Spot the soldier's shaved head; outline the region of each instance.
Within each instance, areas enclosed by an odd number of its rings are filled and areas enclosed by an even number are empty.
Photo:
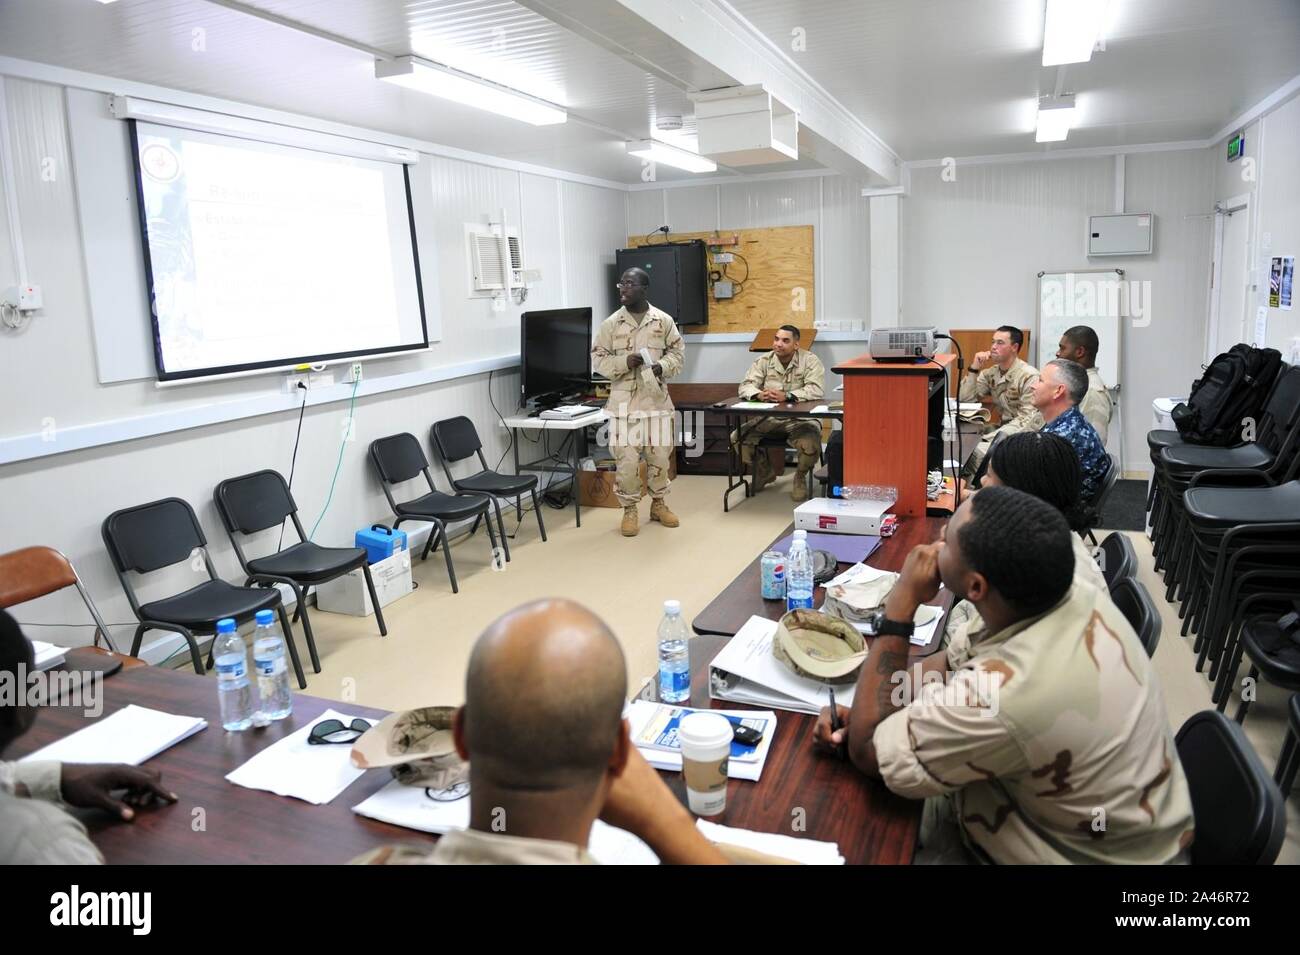
[[[623,730],[622,713],[626,698],[626,665],[620,644],[602,620],[575,601],[548,598],[525,604],[503,615],[487,628],[475,644],[468,667],[462,729],[473,772],[504,789],[545,790],[597,785],[611,760]]]

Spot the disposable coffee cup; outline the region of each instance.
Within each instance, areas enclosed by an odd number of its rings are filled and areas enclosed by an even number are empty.
[[[728,764],[733,736],[732,723],[723,715],[707,712],[688,713],[681,721],[678,732],[683,760],[683,771],[690,811],[701,816],[715,816],[725,811]]]

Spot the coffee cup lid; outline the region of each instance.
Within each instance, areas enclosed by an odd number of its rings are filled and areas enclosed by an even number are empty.
[[[730,742],[733,737],[732,723],[724,715],[708,712],[695,712],[685,715],[680,721],[678,735],[683,745],[706,747],[719,745],[724,742]]]

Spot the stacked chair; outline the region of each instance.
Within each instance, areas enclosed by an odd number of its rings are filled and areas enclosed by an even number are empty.
[[[1206,671],[1212,686],[1212,699],[1221,714],[1235,690],[1262,680],[1293,692],[1300,691],[1300,368],[1283,365],[1269,392],[1255,428],[1254,440],[1224,448],[1186,443],[1175,431],[1151,431],[1147,439],[1155,471],[1151,496],[1153,548],[1157,570],[1164,574],[1167,600],[1179,602],[1183,636],[1193,636],[1197,671]],[[1294,772],[1295,754],[1287,749],[1276,767],[1278,783]],[[1255,694],[1243,691],[1235,717],[1242,723]],[[1238,674],[1244,662],[1250,662],[1247,679],[1238,684]]]

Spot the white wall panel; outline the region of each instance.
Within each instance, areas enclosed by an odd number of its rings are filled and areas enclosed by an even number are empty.
[[[564,233],[561,238],[565,253],[569,307],[591,306],[593,310],[593,329],[617,307],[615,289],[615,251],[627,244],[627,224],[626,193],[572,182],[563,182],[562,187],[564,215]]]
[[[718,185],[704,185],[694,187],[672,188],[665,190],[667,197],[667,216],[661,224],[669,225],[673,232],[691,232],[710,231],[721,228],[739,228],[733,223],[719,220]]]
[[[818,224],[820,203],[819,177],[773,180],[762,180],[754,182],[720,185],[720,220],[724,228],[752,228]]]
[[[672,190],[656,189],[652,190],[635,190],[627,193],[628,235],[645,235],[664,224],[664,211],[665,193]]]

